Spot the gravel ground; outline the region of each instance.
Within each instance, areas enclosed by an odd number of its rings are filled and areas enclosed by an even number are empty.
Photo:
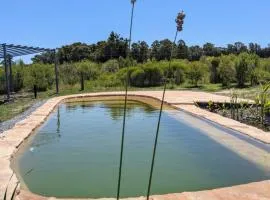
[[[7,130],[11,128],[18,122],[24,119],[28,116],[39,107],[43,105],[46,101],[47,100],[43,100],[33,104],[32,106],[22,113],[9,120],[2,122],[0,122],[0,134]]]

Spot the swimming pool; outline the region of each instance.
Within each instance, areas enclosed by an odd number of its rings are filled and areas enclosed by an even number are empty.
[[[120,149],[123,108],[123,102],[119,100],[105,101],[63,103],[52,113],[48,119],[27,141],[20,150],[14,160],[16,170],[24,188],[38,194],[46,196],[82,198],[87,197],[97,198],[102,197],[115,197],[116,193]],[[179,110],[168,109],[163,112],[152,186],[152,194],[162,194],[189,191],[194,191],[241,184],[256,181],[270,179],[269,155],[270,151],[269,146],[217,125],[192,116]],[[128,101],[128,107],[121,193],[121,197],[140,196],[145,195],[150,171],[150,165],[158,115],[158,110],[150,105],[136,101]]]

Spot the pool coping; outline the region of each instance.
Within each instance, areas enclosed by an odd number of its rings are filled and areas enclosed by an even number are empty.
[[[71,100],[79,101],[85,98],[98,97],[119,96],[123,96],[125,92],[101,92],[99,93],[90,93],[71,95],[55,97],[50,99],[32,113],[27,118],[16,123],[14,127],[2,133],[0,137],[0,194],[4,194],[5,188],[9,181],[9,180],[13,173],[13,169],[11,169],[10,163],[12,158],[16,153],[21,144],[44,122],[57,105],[67,100]],[[178,102],[174,100],[181,96],[181,90],[177,93],[169,91],[165,94],[172,99],[165,99],[165,103],[171,106],[203,119],[209,120],[230,129],[235,130],[267,144],[270,144],[270,134],[254,127],[243,124],[239,122],[202,109],[197,107],[193,104],[193,100]],[[246,187],[255,187],[259,184],[261,188],[266,188],[267,193],[261,195],[270,199],[270,180],[268,181],[264,181],[257,183],[252,183],[240,186],[236,186],[228,187],[227,189],[232,190],[238,194],[237,197],[231,199],[239,199],[239,195],[247,196],[243,193],[236,192],[241,188]],[[130,97],[141,97],[153,99],[160,102],[162,95],[162,91],[132,91],[128,93]],[[186,193],[162,195],[154,195],[151,199],[168,199],[170,195],[176,199],[194,199],[185,195],[192,196],[197,195],[201,192],[190,193]],[[38,196],[29,192],[18,189],[17,192],[20,193],[16,199],[52,199],[50,198]],[[14,188],[18,180],[15,174],[10,182],[8,195],[10,196],[12,192],[10,188]],[[221,189],[216,189],[214,190],[202,191],[199,196],[209,192],[209,195]],[[251,191],[254,193],[251,199],[258,199],[253,197],[258,196],[258,189]],[[196,93],[197,92],[190,92],[191,96]],[[214,94],[212,99],[208,99],[215,101]],[[220,198],[210,198],[213,199],[222,199]],[[203,198],[194,198],[198,200]],[[214,196],[218,196],[216,192]],[[144,197],[134,198],[139,199]],[[111,197],[106,199],[112,199]]]

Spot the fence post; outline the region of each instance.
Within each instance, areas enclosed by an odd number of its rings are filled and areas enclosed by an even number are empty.
[[[10,79],[8,70],[7,55],[6,48],[6,44],[2,44],[4,56],[4,64],[5,70],[6,84],[7,100],[8,101],[10,101],[10,83],[9,79],[9,77]]]
[[[54,58],[55,72],[55,76],[56,90],[56,94],[59,94],[59,78],[58,65],[58,61],[57,56],[56,49],[52,50],[54,51]]]
[[[81,73],[81,91],[85,90],[84,89],[84,75],[82,71]]]
[[[8,58],[9,72],[10,72],[9,76],[10,86],[10,91],[13,92],[14,92],[13,78],[12,69],[12,56],[9,55]]]

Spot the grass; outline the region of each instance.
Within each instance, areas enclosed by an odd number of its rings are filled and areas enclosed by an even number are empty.
[[[35,100],[28,98],[22,98],[24,99],[20,99],[16,100],[13,102],[0,105],[0,122],[2,122],[12,118],[17,115],[21,113],[30,107],[35,101]]]

